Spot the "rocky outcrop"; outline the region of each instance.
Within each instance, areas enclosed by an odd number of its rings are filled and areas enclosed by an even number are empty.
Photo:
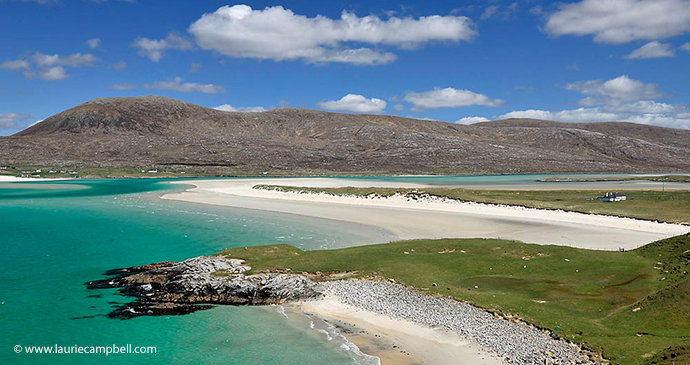
[[[321,296],[312,280],[302,275],[279,273],[246,274],[251,268],[245,264],[243,260],[216,256],[201,256],[177,263],[173,262],[165,262],[130,268],[110,271],[111,278],[86,283],[90,289],[119,288],[122,294],[139,298],[133,302],[118,308],[109,314],[110,317],[124,319],[147,315],[164,315],[185,314],[198,310],[211,308],[213,304],[242,305],[255,305],[278,304],[288,301],[316,298]]]

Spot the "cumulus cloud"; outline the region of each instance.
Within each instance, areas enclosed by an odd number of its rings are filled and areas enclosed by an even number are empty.
[[[585,122],[624,121],[670,127],[690,129],[690,114],[684,104],[671,104],[652,100],[663,96],[656,84],[649,84],[634,80],[626,76],[621,76],[607,81],[593,80],[568,84],[564,88],[587,96],[580,101],[582,108],[553,111],[536,109],[522,110],[516,110],[499,116],[500,119],[513,118],[526,118],[552,120],[567,122]]]
[[[559,10],[550,15],[544,29],[548,33],[554,36],[569,35],[575,35],[579,36],[592,35],[595,42],[608,43],[625,43],[637,40],[659,40],[683,34],[690,31],[690,1],[682,0],[584,0],[562,5]]]
[[[489,121],[490,120],[484,117],[478,117],[474,116],[476,117],[464,117],[460,119],[455,122],[457,124],[462,124],[466,125]]]
[[[4,68],[3,69],[16,71],[19,70],[29,70],[30,68],[30,63],[25,60],[7,60],[0,64],[0,68]]]
[[[472,40],[477,34],[470,19],[462,16],[445,16],[433,15],[416,19],[409,17],[404,18],[392,17],[385,19],[372,15],[361,17],[345,10],[337,20],[321,15],[310,17],[297,14],[280,6],[268,7],[262,10],[255,10],[246,5],[222,6],[213,13],[205,14],[190,26],[189,30],[201,48],[215,51],[229,57],[267,59],[276,61],[293,60],[303,60],[309,63],[345,63],[361,65],[372,65],[390,63],[397,57],[392,53],[360,46],[364,44],[371,46],[390,46],[407,49],[418,47],[430,42],[456,42]]]
[[[143,88],[150,89],[168,90],[187,93],[192,92],[200,92],[208,94],[213,94],[225,92],[225,88],[221,86],[212,84],[205,84],[185,82],[185,83],[181,77],[177,77],[170,81],[157,81],[149,84],[145,84]]]
[[[249,107],[234,107],[228,104],[224,104],[213,108],[214,109],[229,112],[262,112],[267,111],[267,109],[263,107],[259,106]]]
[[[90,66],[97,62],[97,58],[91,54],[83,54],[79,53],[63,56],[58,54],[50,55],[39,52],[37,52],[32,55],[23,59],[12,60],[8,60],[0,64],[0,68],[15,71],[23,71],[25,78],[31,78],[38,77],[44,80],[51,81],[61,80],[69,77],[65,67],[79,67]]]
[[[600,104],[617,104],[634,101],[653,99],[662,96],[658,89],[658,85],[647,83],[632,79],[625,75],[603,82],[600,80],[592,80],[567,84],[565,87],[567,90],[576,91],[589,96],[579,101],[582,106],[590,106]]]
[[[630,59],[643,59],[658,58],[675,57],[675,51],[672,46],[673,45],[657,42],[659,41],[653,41],[644,45],[624,57]]]
[[[355,94],[348,94],[337,100],[326,101],[318,103],[318,107],[329,110],[361,113],[371,113],[376,114],[381,113],[385,110],[387,103],[383,100],[375,98],[367,98],[361,95]]]
[[[39,77],[44,80],[51,81],[61,80],[69,77],[65,70],[62,66],[56,66],[52,67],[46,68],[39,71]]]
[[[681,46],[680,45],[680,49],[685,51],[690,52],[690,42],[686,43]]]
[[[21,127],[21,123],[31,117],[27,114],[11,113],[3,113],[5,114],[0,113],[0,130],[5,129],[17,129]]]
[[[478,105],[496,107],[503,104],[503,100],[499,99],[491,99],[485,95],[466,90],[449,88],[444,89],[436,88],[430,91],[418,93],[411,92],[405,95],[404,100],[413,105],[412,112],[443,108],[454,108],[474,105]]]
[[[138,54],[149,59],[154,62],[159,62],[163,57],[166,50],[190,50],[192,47],[192,43],[188,40],[180,36],[170,33],[166,38],[160,39],[151,39],[143,37],[138,37],[132,45],[132,46],[138,50]]]
[[[92,49],[96,49],[100,47],[101,43],[101,40],[98,38],[93,38],[86,41],[87,46]]]
[[[126,83],[118,83],[120,84],[115,84],[108,86],[111,88],[117,90],[131,90],[136,89],[139,87],[137,85]]]
[[[680,105],[672,106],[671,110],[664,112],[658,112],[659,105],[649,104],[646,111],[641,105],[633,103],[618,106],[615,110],[607,106],[556,111],[536,110],[522,110],[509,112],[498,117],[499,119],[518,118],[528,118],[535,119],[552,120],[564,122],[588,122],[621,121],[677,128],[690,129],[690,113],[680,112],[686,110],[684,106]]]
[[[519,118],[553,120],[567,122],[590,122],[613,121],[617,119],[617,115],[614,113],[610,113],[603,111],[599,108],[577,108],[579,109],[566,110],[555,112],[531,109],[527,110],[513,111],[499,116],[499,119]]]

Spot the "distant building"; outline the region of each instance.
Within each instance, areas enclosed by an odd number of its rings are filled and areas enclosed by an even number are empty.
[[[149,168],[148,173],[156,173],[159,171],[156,169],[150,169]]]
[[[603,202],[616,202],[623,201],[627,200],[627,196],[623,194],[616,192],[611,193],[609,192],[604,194],[606,195],[598,197],[597,199]]]

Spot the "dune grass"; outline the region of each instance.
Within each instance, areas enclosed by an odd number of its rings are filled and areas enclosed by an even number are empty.
[[[323,193],[333,195],[346,195],[365,196],[373,194],[381,196],[390,196],[397,193],[406,194],[412,192],[422,192],[435,196],[471,202],[512,205],[543,209],[560,209],[575,212],[601,214],[676,223],[690,224],[690,184],[689,191],[643,191],[637,190],[619,191],[627,195],[628,200],[614,203],[605,203],[594,199],[607,191],[600,190],[538,190],[528,191],[461,189],[463,188],[426,188],[422,189],[400,188],[356,188],[352,187],[334,188],[321,188],[299,187],[267,185],[258,185],[254,188],[290,192]]]
[[[548,246],[493,239],[463,239],[417,240],[331,250],[305,251],[286,245],[249,247],[226,250],[218,254],[246,259],[255,271],[289,269],[293,272],[357,271],[357,276],[382,279],[390,278],[432,295],[449,295],[495,312],[515,315],[538,326],[551,329],[554,335],[581,343],[611,359],[614,364],[641,364],[664,363],[665,359],[686,360],[690,353],[686,346],[690,341],[690,285],[687,274],[690,257],[690,237],[686,235],[661,241],[630,252],[616,252],[585,250],[559,246]]]

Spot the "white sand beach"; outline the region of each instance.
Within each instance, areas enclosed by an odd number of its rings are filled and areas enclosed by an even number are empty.
[[[27,178],[12,176],[6,176],[0,175],[0,182],[33,182],[50,181],[65,180],[69,180],[69,178]]]
[[[547,210],[470,203],[426,201],[408,201],[402,198],[372,199],[332,196],[324,194],[298,194],[252,189],[257,184],[315,187],[340,187],[345,186],[368,187],[425,187],[425,185],[407,183],[323,178],[267,178],[263,179],[202,180],[180,182],[195,187],[184,192],[167,194],[162,198],[182,201],[261,210],[302,215],[365,224],[385,229],[401,239],[442,238],[494,238],[513,239],[531,243],[563,245],[587,249],[616,250],[620,248],[632,249],[656,240],[690,232],[688,226],[616,217]]]
[[[345,334],[348,340],[356,345],[362,353],[378,357],[383,365],[405,365],[422,364],[445,365],[499,365],[504,363],[500,358],[478,345],[461,338],[458,334],[444,328],[433,328],[408,321],[393,319],[387,316],[358,308],[344,303],[334,296],[329,296],[324,299],[290,304],[299,311],[325,320],[334,325]]]
[[[0,175],[0,182],[9,182],[28,181],[36,181],[37,179],[26,178],[11,176],[4,176]]]

